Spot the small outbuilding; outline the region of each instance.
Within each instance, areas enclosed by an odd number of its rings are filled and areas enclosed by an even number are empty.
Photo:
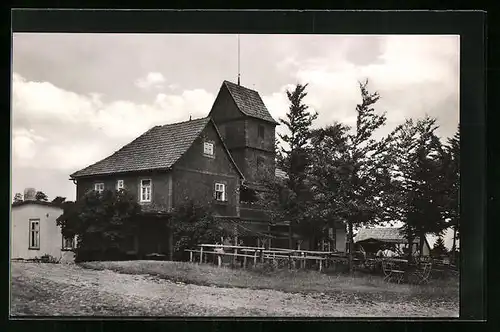
[[[399,228],[390,227],[386,228],[364,228],[359,230],[354,239],[355,246],[365,251],[369,255],[375,255],[380,248],[384,246],[388,246],[392,247],[401,253],[409,247],[408,242]],[[414,240],[411,246],[412,252],[415,256],[418,252],[420,240],[417,236]],[[425,237],[422,255],[425,256],[430,256],[430,245]]]
[[[63,239],[60,227],[56,223],[56,219],[63,213],[63,209],[54,203],[35,200],[33,190],[25,190],[24,201],[14,202],[11,207],[11,215],[10,232],[11,236],[10,245],[10,259],[31,259],[40,258],[45,255],[49,255],[62,262],[70,262],[74,260],[74,255],[73,251],[75,244],[74,239]]]

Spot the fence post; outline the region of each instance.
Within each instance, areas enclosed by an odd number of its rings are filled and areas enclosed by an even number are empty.
[[[319,259],[319,272],[323,271],[322,270],[322,265],[323,259]]]
[[[204,263],[203,262],[203,246],[201,246],[200,251],[200,264]]]
[[[305,254],[303,251],[301,254],[302,258],[301,265],[304,270],[305,268],[306,262],[305,258]]]
[[[254,268],[256,266],[257,260],[257,248],[254,253]]]
[[[247,264],[247,258],[246,253],[245,251],[244,262],[243,261],[244,268],[246,268]]]
[[[190,251],[190,262],[193,262],[193,253],[194,252]]]
[[[221,255],[219,254],[217,254],[218,266],[219,267],[221,267],[222,261]]]

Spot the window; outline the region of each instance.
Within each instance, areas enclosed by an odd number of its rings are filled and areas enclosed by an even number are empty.
[[[119,190],[124,189],[124,180],[117,180],[117,182],[116,189]]]
[[[75,242],[75,237],[63,237],[63,240],[62,249],[69,250],[74,249],[76,241]]]
[[[214,154],[214,144],[211,142],[204,142],[204,148],[203,153],[206,155],[213,156]]]
[[[263,125],[259,125],[258,130],[258,134],[259,138],[264,138],[265,130],[264,126]]]
[[[151,186],[152,188],[151,180],[149,179],[145,180],[141,180],[141,186],[140,201],[143,202],[151,202]]]
[[[94,186],[94,190],[99,193],[102,193],[104,190],[104,183],[96,183]]]
[[[226,200],[225,189],[225,184],[219,183],[215,183],[215,199],[218,201],[224,201]]]
[[[29,222],[29,228],[30,232],[29,239],[29,249],[40,249],[40,223],[39,219],[30,219]]]

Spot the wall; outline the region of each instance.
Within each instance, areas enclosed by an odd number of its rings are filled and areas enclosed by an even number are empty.
[[[245,173],[244,173],[246,181],[256,183],[260,182],[265,175],[273,175],[275,171],[275,153],[273,152],[247,148],[244,153],[245,159]],[[259,169],[258,165],[258,158],[262,158],[263,163]]]
[[[240,177],[234,165],[230,160],[229,156],[223,147],[222,143],[217,134],[213,124],[209,124],[199,137],[174,166],[173,175],[173,205],[176,206],[189,199],[191,199],[201,204],[206,204],[214,201],[214,192],[215,182],[221,182],[226,184],[227,202],[223,203],[217,203],[216,208],[221,215],[230,216],[235,216],[239,214],[239,191]],[[213,142],[215,152],[214,157],[208,157],[203,155],[203,144],[205,140]]]
[[[164,171],[148,172],[138,172],[127,174],[118,175],[100,176],[89,178],[83,178],[78,180],[77,185],[77,197],[81,198],[87,191],[94,189],[94,184],[99,182],[104,183],[105,189],[112,190],[116,189],[117,180],[124,180],[124,188],[134,195],[135,195],[139,202],[140,182],[141,179],[152,179],[152,203],[141,203],[145,209],[152,210],[167,210],[171,207],[170,202],[171,191],[169,189],[169,185],[171,181],[171,173]]]
[[[224,84],[220,90],[213,105],[209,115],[215,122],[219,127],[222,122],[231,120],[240,119],[243,115],[237,106],[229,92]]]
[[[48,254],[56,258],[61,258],[62,252],[62,236],[60,228],[56,224],[56,219],[64,212],[60,208],[48,206],[32,204],[27,204],[18,206],[12,208],[11,219],[11,258],[17,258],[30,259]],[[29,219],[39,219],[40,223],[40,250],[35,250],[29,249]]]
[[[247,136],[246,146],[250,147],[264,150],[269,151],[274,153],[275,149],[274,147],[275,141],[275,125],[266,121],[261,120],[252,118],[247,118],[246,123]],[[264,128],[264,138],[259,137],[259,127],[261,124]]]

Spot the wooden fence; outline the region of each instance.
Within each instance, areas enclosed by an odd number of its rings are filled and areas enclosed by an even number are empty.
[[[294,250],[279,248],[250,247],[246,246],[222,245],[214,244],[200,244],[198,249],[186,249],[190,254],[190,262],[196,262],[203,263],[208,261],[210,256],[217,260],[217,265],[222,266],[222,257],[228,256],[232,258],[233,265],[238,261],[246,267],[249,262],[255,266],[259,263],[271,262],[279,265],[280,263],[286,265],[290,268],[294,267],[307,268],[308,262],[312,262],[318,267],[319,271],[337,261],[346,262],[347,258],[345,253],[337,252],[312,251],[304,250]]]

